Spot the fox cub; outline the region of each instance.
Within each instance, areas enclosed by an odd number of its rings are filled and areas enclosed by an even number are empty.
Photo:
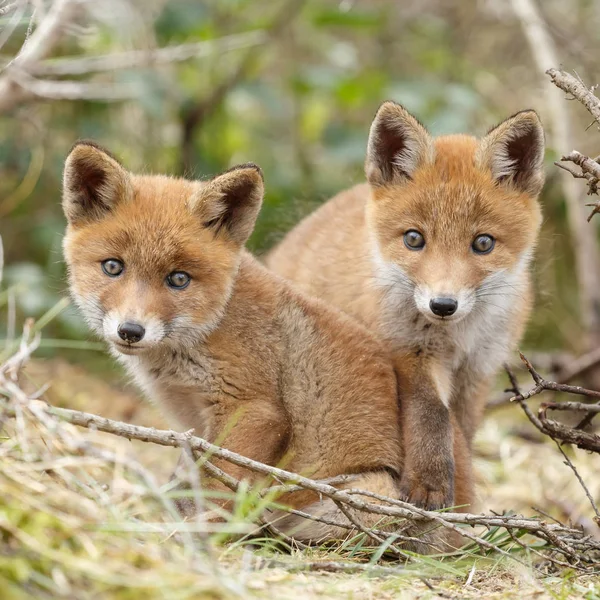
[[[243,247],[255,224],[264,193],[261,170],[253,164],[239,165],[207,182],[129,174],[113,156],[90,141],[75,144],[66,161],[64,173],[63,207],[68,223],[63,245],[72,295],[91,328],[106,340],[113,355],[123,364],[142,389],[181,427],[194,429],[198,435],[245,456],[273,466],[283,461],[288,469],[320,479],[348,473],[357,475],[346,485],[397,498],[402,456],[396,379],[388,354],[368,331],[341,312],[294,290],[288,283],[262,266]],[[345,528],[280,516],[276,526],[306,540],[346,537]],[[335,522],[349,524],[348,519],[330,502],[304,492],[289,499],[289,504],[310,513],[324,515]],[[227,463],[218,463],[230,476],[252,480],[252,473]],[[376,524],[366,514],[356,516],[366,527]],[[207,484],[214,489],[222,489],[214,480]]]
[[[392,354],[399,382],[405,455],[400,494],[411,502],[433,509],[461,502],[454,481],[459,472],[452,452],[458,435],[467,439],[469,447],[481,417],[491,380],[521,338],[533,300],[529,271],[542,214],[537,199],[543,184],[544,132],[536,112],[529,110],[514,114],[480,139],[463,135],[432,138],[423,126],[400,105],[388,101],[381,106],[371,126],[366,159],[367,184],[359,185],[334,197],[299,224],[266,259],[268,268],[298,284],[299,288],[338,307],[359,320],[384,341]]]

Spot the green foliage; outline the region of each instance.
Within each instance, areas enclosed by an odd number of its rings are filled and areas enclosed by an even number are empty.
[[[299,220],[328,197],[361,180],[369,124],[380,101],[393,98],[418,115],[434,134],[469,132],[479,134],[514,110],[538,103],[528,88],[499,100],[488,91],[507,73],[507,59],[517,65],[527,50],[522,46],[517,56],[486,55],[483,47],[470,44],[471,36],[494,36],[512,47],[518,33],[484,19],[470,25],[473,15],[459,1],[425,10],[399,10],[394,3],[377,0],[367,3],[307,0],[282,29],[272,29],[282,10],[292,11],[293,3],[282,0],[257,6],[252,0],[204,1],[180,0],[157,3],[159,12],[141,9],[138,18],[115,15],[85,37],[83,54],[95,55],[147,46],[150,38],[159,46],[220,39],[225,36],[263,29],[272,32],[266,43],[158,68],[146,67],[96,75],[97,81],[137,83],[140,93],[134,101],[119,103],[61,101],[22,107],[13,114],[0,116],[0,227],[7,260],[6,281],[16,287],[16,317],[39,316],[65,295],[66,287],[60,244],[64,222],[60,207],[60,184],[63,159],[74,141],[80,137],[94,138],[112,150],[130,169],[206,177],[239,162],[252,161],[262,165],[266,180],[266,200],[249,248],[262,254]],[[545,230],[540,255],[541,310],[536,313],[528,340],[539,346],[577,346],[579,325],[573,313],[576,297],[571,253],[565,241],[558,248],[554,237],[565,234],[563,198],[551,187],[547,194]],[[49,338],[87,340],[88,332],[71,308],[50,324]],[[182,142],[190,113],[202,106],[200,118],[191,131],[187,152]],[[565,315],[572,325],[567,332],[557,331],[550,323]],[[74,43],[64,53],[82,53]],[[247,66],[235,77],[231,77],[241,63]],[[549,246],[559,253],[554,262]],[[16,38],[25,34],[25,22]],[[215,95],[222,85],[226,92]]]

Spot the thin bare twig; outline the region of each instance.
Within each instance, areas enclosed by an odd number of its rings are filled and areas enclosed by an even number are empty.
[[[547,390],[580,395],[595,398],[600,398],[600,392],[566,384],[562,384],[545,380],[535,369],[531,363],[523,354],[519,353],[522,360],[535,382],[535,386],[527,392],[520,392],[514,374],[507,368],[515,393],[511,401],[518,402],[531,422],[542,433],[554,439],[573,444],[582,449],[600,453],[600,436],[582,431],[581,424],[574,428],[547,418],[547,410],[576,410],[593,415],[598,414],[598,404],[568,403],[563,407],[563,403],[542,403],[536,417],[527,404],[527,400]]]
[[[557,447],[563,456],[565,460],[565,464],[567,464],[573,472],[585,493],[594,511],[596,516],[594,519],[595,523],[600,526],[600,513],[592,496],[589,490],[578,471],[573,463],[567,455],[561,445],[557,440],[554,440]]]
[[[72,57],[43,61],[32,66],[27,70],[31,75],[40,76],[72,76],[134,68],[164,65],[196,58],[206,57],[255,46],[262,44],[268,39],[263,30],[257,30],[239,34],[224,36],[217,39],[157,48],[114,53],[105,55],[84,57]]]
[[[564,71],[554,68],[549,68],[546,72],[554,85],[566,92],[583,104],[598,124],[600,127],[600,99],[594,94],[593,89],[588,88],[583,82],[580,77],[576,77]]]
[[[347,507],[383,516],[436,523],[453,530],[484,548],[505,554],[502,549],[456,525],[481,525],[487,527],[500,527],[525,530],[532,535],[553,543],[563,553],[573,560],[572,547],[586,548],[590,553],[578,558],[593,565],[592,553],[600,550],[600,541],[589,539],[579,530],[567,526],[546,523],[537,519],[514,516],[479,515],[464,513],[438,513],[424,510],[391,498],[385,499],[389,506],[362,501],[353,494],[275,467],[265,465],[209,443],[205,440],[186,433],[142,427],[108,419],[84,412],[50,407],[38,401],[31,401],[27,404],[36,406],[36,414],[42,413],[48,416],[54,416],[80,426],[95,429],[130,439],[136,439],[161,445],[179,447],[189,447],[198,452],[203,452],[264,475],[271,476],[278,481],[290,482],[342,503]],[[18,413],[12,404],[5,404],[5,411],[10,417]],[[370,496],[368,491],[359,491],[363,496]]]

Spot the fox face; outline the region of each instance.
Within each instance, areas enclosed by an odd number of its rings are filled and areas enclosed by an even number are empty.
[[[260,168],[250,164],[237,167],[207,182],[190,181],[159,176],[139,176],[130,174],[109,153],[90,142],[81,142],[74,147],[66,160],[63,187],[63,207],[68,223],[63,245],[73,297],[92,329],[107,341],[113,350],[126,355],[139,354],[152,349],[169,346],[175,348],[192,344],[211,332],[219,323],[233,286],[241,250],[252,229],[262,201],[263,186]]]
[[[399,105],[387,101],[379,110],[371,127],[365,171],[371,188],[371,198],[366,212],[376,270],[376,281],[384,290],[384,297],[399,310],[413,307],[432,324],[456,323],[481,310],[499,314],[507,312],[518,296],[526,293],[526,274],[541,222],[541,213],[537,200],[543,181],[544,133],[537,114],[531,110],[517,113],[493,129],[482,140],[460,135],[432,138],[421,124]]]

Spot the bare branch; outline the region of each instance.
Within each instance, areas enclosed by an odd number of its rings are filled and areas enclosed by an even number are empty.
[[[551,80],[556,86],[569,94],[583,104],[600,126],[600,99],[594,93],[592,88],[588,88],[579,77],[575,77],[564,71],[555,68],[551,68],[546,71]]]
[[[499,527],[524,530],[532,535],[553,543],[558,549],[572,560],[593,563],[592,551],[600,551],[600,542],[585,536],[580,530],[562,525],[546,523],[537,519],[516,516],[480,515],[464,513],[440,513],[423,510],[396,499],[386,498],[387,506],[357,499],[356,494],[376,496],[361,490],[345,491],[278,468],[263,464],[214,445],[189,433],[181,433],[138,426],[105,418],[75,410],[55,408],[39,401],[29,401],[28,406],[35,406],[35,414],[57,417],[73,424],[125,437],[171,447],[188,447],[197,452],[202,452],[264,475],[271,476],[278,481],[289,482],[322,495],[353,509],[383,516],[436,523],[451,529],[487,549],[504,552],[500,548],[456,525],[482,525],[486,527]],[[14,417],[18,412],[12,403],[3,403],[6,414]],[[584,548],[591,553],[574,556],[572,548]]]
[[[16,57],[0,79],[0,113],[11,109],[24,99],[31,95],[20,86],[12,77],[13,70],[27,71],[33,64],[43,59],[51,53],[60,40],[66,28],[76,14],[77,6],[75,0],[55,0],[45,17],[29,37]]]
[[[201,58],[263,44],[267,39],[266,33],[260,30],[240,34],[225,36],[217,39],[153,49],[139,50],[97,56],[57,59],[36,64],[28,69],[29,73],[36,76],[71,76],[133,68],[156,66],[185,61],[194,58]]]
[[[36,79],[23,72],[11,71],[12,78],[29,97],[52,100],[98,100],[107,102],[120,101],[132,98],[139,94],[139,86],[132,84],[112,84],[108,85],[98,82],[97,83],[80,81],[59,81]]]
[[[547,418],[547,410],[576,410],[582,412],[586,412],[588,416],[598,414],[600,410],[600,404],[587,404],[573,402],[559,403],[543,403],[540,407],[537,418],[526,404],[527,400],[547,390],[581,395],[593,398],[600,398],[600,392],[579,387],[545,380],[535,369],[531,363],[521,352],[520,357],[533,378],[536,385],[527,392],[520,392],[513,374],[508,368],[506,369],[511,379],[515,394],[510,400],[519,403],[531,422],[539,431],[555,440],[573,444],[582,449],[594,452],[600,453],[600,436],[580,430],[587,420],[582,421],[577,427],[570,427],[556,421]]]

